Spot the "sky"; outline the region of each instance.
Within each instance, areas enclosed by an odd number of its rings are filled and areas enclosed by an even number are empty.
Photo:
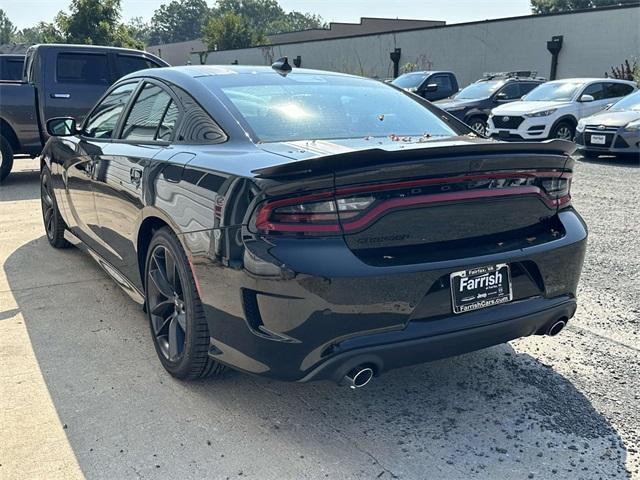
[[[326,21],[357,22],[361,16],[378,17],[443,20],[449,23],[456,23],[530,14],[530,0],[278,0],[282,7],[287,11],[294,10],[319,14]],[[71,0],[0,0],[0,6],[7,14],[10,20],[20,29],[31,26],[40,21],[52,21],[57,12],[68,8]],[[169,1],[157,0],[121,0],[123,20],[127,21],[134,17],[141,17],[145,20],[149,20],[158,5]],[[213,6],[214,0],[207,0]]]

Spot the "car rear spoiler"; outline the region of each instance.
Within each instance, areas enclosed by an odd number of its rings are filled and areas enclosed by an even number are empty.
[[[415,144],[411,144],[411,148],[404,150],[387,150],[380,148],[373,148],[342,153],[319,156],[310,158],[257,169],[251,172],[261,177],[271,178],[287,176],[315,174],[363,167],[386,163],[391,161],[396,162],[424,159],[443,158],[501,154],[506,155],[546,155],[569,156],[575,152],[577,146],[572,142],[561,140],[552,140],[541,142],[522,142],[518,143],[498,142],[469,143],[465,144],[442,146],[424,145],[424,148],[415,148]]]

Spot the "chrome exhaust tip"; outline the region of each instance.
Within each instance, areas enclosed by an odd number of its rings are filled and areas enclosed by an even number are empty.
[[[549,326],[546,332],[547,336],[554,336],[560,333],[566,325],[566,320],[564,319],[560,319],[554,323]]]
[[[372,368],[368,367],[357,367],[352,370],[344,377],[344,381],[350,388],[354,389],[361,388],[365,386],[370,382],[373,377],[374,373]]]

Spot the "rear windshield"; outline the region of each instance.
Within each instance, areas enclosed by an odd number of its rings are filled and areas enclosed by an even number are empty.
[[[524,97],[524,101],[571,101],[577,92],[585,83],[580,82],[548,82],[537,87]]]
[[[433,113],[402,92],[377,81],[343,76],[299,73],[285,77],[275,74],[237,74],[202,78],[205,84],[229,101],[262,142],[370,137],[403,136],[452,136],[456,133]]]

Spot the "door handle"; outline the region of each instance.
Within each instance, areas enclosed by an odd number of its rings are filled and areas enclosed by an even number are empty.
[[[68,93],[53,93],[49,95],[51,96],[49,97],[56,99],[68,99],[72,96]]]
[[[142,177],[142,170],[135,168],[131,168],[130,172],[130,176],[131,182],[137,186],[139,185]]]

